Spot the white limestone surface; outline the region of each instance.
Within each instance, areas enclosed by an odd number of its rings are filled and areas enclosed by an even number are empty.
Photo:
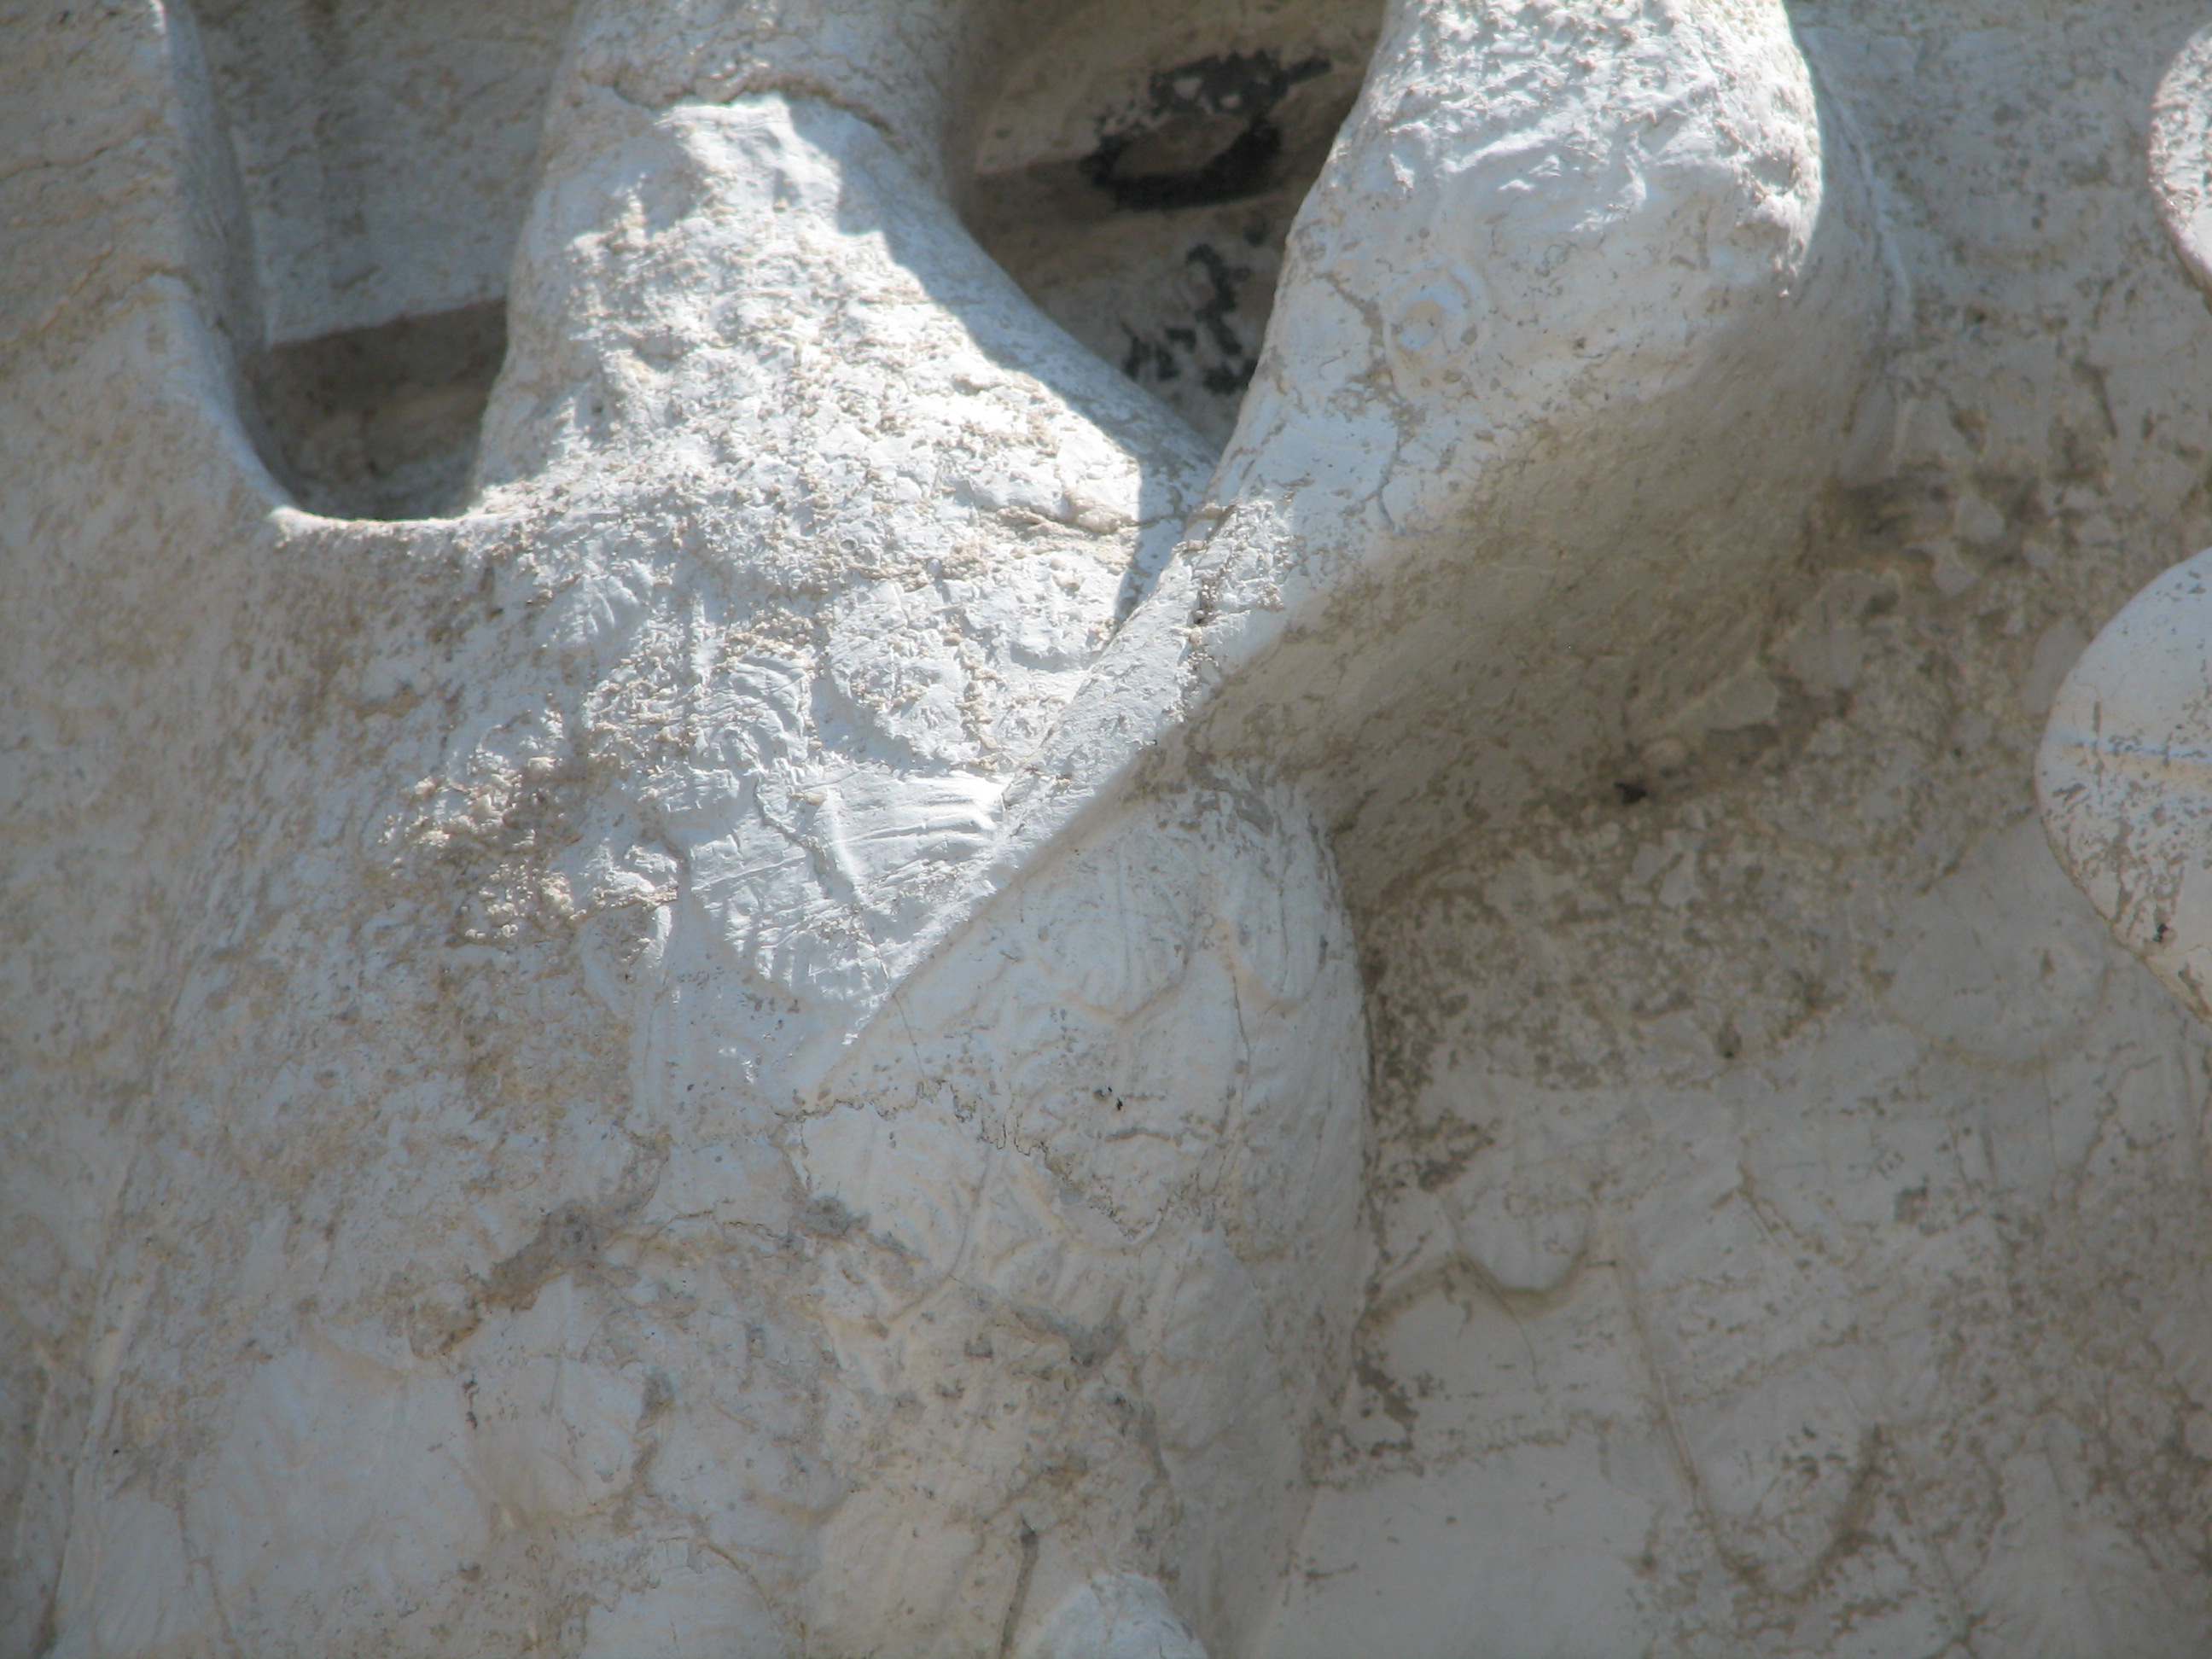
[[[6,1651],[1127,1656],[2200,1651],[2207,1628],[2201,1038],[2072,895],[2031,821],[2027,756],[2073,653],[2148,571],[2201,540],[2206,322],[2142,173],[2151,89],[2191,19],[1905,3],[1322,7],[592,5],[549,49],[550,15],[392,5],[325,25],[270,4],[9,12],[0,118],[0,540],[10,635],[5,887]],[[1265,347],[1224,457],[1053,323],[962,229],[963,179],[1062,164],[1092,115],[1036,43],[1092,41],[1113,95],[1192,62],[1377,43],[1358,99],[1283,251]],[[305,336],[498,301],[506,343],[459,512],[397,522],[319,518],[287,500],[261,362]],[[376,90],[495,36],[513,49],[491,105],[546,94],[530,145],[460,87],[395,106]],[[1134,229],[1117,295],[1163,291],[1157,247]],[[426,218],[404,210],[441,158],[459,183]],[[318,122],[267,90],[319,86]]]
[[[2206,819],[2212,744],[2212,597],[2206,580],[2212,554],[2198,552],[2149,583],[2089,642],[2057,690],[2038,763],[2044,817],[2059,858],[2118,938],[2201,1018],[2212,1017],[2212,887],[2205,880],[2212,845]],[[2149,163],[2151,188],[2172,246],[2200,286],[2212,290],[2212,31],[2201,30],[2185,41],[2160,80],[2154,105]]]
[[[2212,764],[2212,604],[2209,604],[2205,555],[2167,571],[2109,623],[2069,672],[2055,701],[2040,758],[2039,781],[2053,843],[2071,873],[2121,939],[2201,1018],[2212,1017],[2212,896],[2205,879],[2212,858],[2212,826],[2208,826],[2208,764]]]
[[[2160,82],[2203,22],[2199,9],[1875,3],[1793,9],[1833,131],[1869,161],[1884,252],[1901,297],[1879,390],[1887,449],[1870,473],[1814,502],[1782,613],[1702,692],[1618,751],[1611,787],[1565,791],[1478,831],[1358,915],[1370,979],[1382,1246],[1341,1441],[1264,1648],[1273,1654],[2191,1654],[2207,1641],[2201,1293],[2206,1267],[2203,1027],[2100,926],[2034,823],[2032,767],[2054,695],[2081,649],[2149,578],[2212,540],[2201,492],[2208,338],[2203,301],[2164,228],[2147,161]]]

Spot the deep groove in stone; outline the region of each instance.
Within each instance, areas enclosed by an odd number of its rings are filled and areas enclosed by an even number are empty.
[[[253,297],[238,328],[241,421],[270,472],[304,508],[337,518],[385,519],[447,516],[464,505],[483,410],[504,353],[507,270],[532,187],[538,123],[568,31],[571,0],[378,0],[376,4],[333,5],[327,0],[194,0],[211,84],[243,210],[233,250]]]
[[[1235,35],[1227,13],[1218,24],[1162,9],[1148,24],[1140,7],[1127,19],[1132,40],[1151,29],[1162,44],[1151,64],[1123,45],[1121,69],[1078,82],[1051,66],[1084,61],[1073,41],[1040,48],[988,111],[966,216],[978,240],[1050,317],[1216,442],[1225,441],[1257,368],[1288,231],[1358,93],[1378,8],[1349,0],[1309,6],[1273,23],[1283,38],[1262,42]],[[1224,31],[1211,51],[1199,49],[1211,27]]]
[[[385,520],[441,516],[457,510],[465,496],[483,413],[505,351],[505,303],[493,301],[368,328],[341,331],[270,349],[255,382],[268,432],[270,468],[304,507],[327,516]]]

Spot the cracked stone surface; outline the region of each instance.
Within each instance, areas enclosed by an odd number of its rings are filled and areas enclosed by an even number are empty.
[[[1041,1659],[2201,1654],[2212,1635],[2212,1220],[2205,1202],[2207,589],[2208,501],[2212,55],[2197,7],[1961,0],[210,0],[0,7],[0,805],[1,1656],[520,1655]]]

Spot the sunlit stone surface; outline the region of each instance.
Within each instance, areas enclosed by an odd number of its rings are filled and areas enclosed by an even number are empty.
[[[0,9],[0,574],[7,623],[0,865],[0,1656],[558,1655],[603,1659],[1504,1659],[1504,1656],[2201,1655],[2212,1638],[2212,1228],[2203,1160],[2212,954],[2212,591],[2187,556],[2210,540],[2212,55],[2192,5],[1733,0],[1513,6],[1469,0],[360,0]]]

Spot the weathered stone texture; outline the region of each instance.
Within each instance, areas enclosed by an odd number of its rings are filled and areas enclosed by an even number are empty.
[[[1880,0],[1090,0],[58,3],[0,9],[0,1655],[810,1655],[818,1659],[2200,1654],[2212,1638],[2212,1235],[2203,1118],[2212,1062],[2201,1017],[2209,616],[2196,565],[2130,595],[2209,539],[2212,328],[2202,295],[2212,60],[2194,7]]]

